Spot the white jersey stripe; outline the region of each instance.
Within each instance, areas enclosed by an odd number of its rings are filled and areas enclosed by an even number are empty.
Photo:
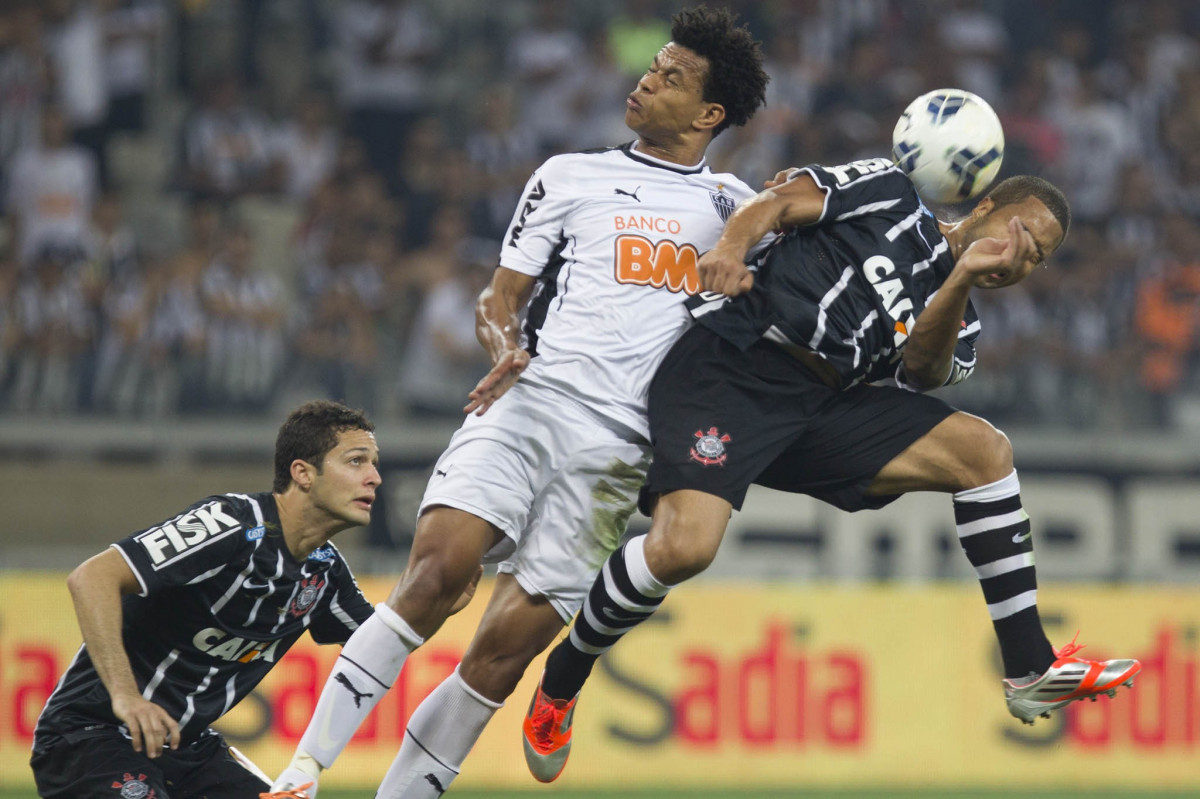
[[[177,649],[172,649],[171,651],[156,668],[154,675],[144,688],[142,695],[146,700],[151,700],[155,691],[164,678],[167,671],[179,656],[181,652]]]
[[[839,215],[834,221],[841,221],[866,215],[875,212],[888,209],[896,205],[900,202],[900,198],[895,199],[865,204],[857,208]]]
[[[827,308],[834,303],[839,295],[843,292],[856,273],[856,268],[848,265],[843,271],[839,279],[823,297],[819,305],[818,319],[815,331],[809,342],[809,347],[815,351],[819,351],[820,343],[824,337],[827,321]]]
[[[195,696],[204,692],[207,688],[212,678],[218,671],[216,667],[210,667],[205,677],[187,697],[185,706],[187,708],[178,721],[179,726],[181,729],[185,727],[195,713]]]
[[[888,241],[893,242],[904,232],[917,223],[921,218],[924,212],[923,208],[918,209],[896,224],[886,232],[885,237]]]

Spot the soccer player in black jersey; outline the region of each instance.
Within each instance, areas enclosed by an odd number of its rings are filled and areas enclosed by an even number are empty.
[[[977,573],[1000,646],[1006,675],[1003,685],[1011,714],[1027,722],[1069,702],[1128,685],[1141,666],[1136,660],[1092,661],[1076,657],[1074,642],[1054,652],[1038,619],[1030,521],[1022,508],[1010,441],[989,423],[920,392],[959,382],[973,372],[979,323],[970,301],[971,290],[1001,288],[1021,281],[1062,243],[1070,223],[1069,206],[1059,190],[1037,177],[1014,177],[1000,183],[958,224],[941,223],[924,207],[907,177],[886,158],[788,171],[732,215],[718,243],[698,263],[704,293],[691,306],[697,324],[678,341],[656,373],[649,395],[654,457],[640,505],[654,516],[649,534],[632,540],[610,557],[567,638],[552,652],[530,713],[562,740],[556,759],[565,759],[576,698],[596,658],[654,612],[672,586],[706,569],[716,553],[732,510],[740,507],[750,483],[813,496],[848,511],[882,507],[908,491],[951,492],[960,542]],[[743,262],[749,246],[777,228],[785,231],[752,271]],[[545,771],[525,750],[535,777]],[[874,385],[890,377],[897,385]]]
[[[380,480],[374,426],[362,413],[333,402],[314,401],[295,409],[278,431],[272,492],[208,496],[169,520],[122,539],[76,568],[67,579],[84,643],[47,702],[37,722],[31,763],[40,797],[68,799],[107,797],[254,799],[270,785],[265,776],[231,749],[210,725],[250,692],[307,629],[318,643],[343,643],[373,612],[331,539],[338,531],[367,524]]]

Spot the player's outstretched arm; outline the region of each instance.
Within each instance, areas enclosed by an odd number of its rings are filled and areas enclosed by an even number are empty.
[[[825,192],[809,177],[805,175],[770,187],[740,204],[729,219],[717,244],[700,258],[697,265],[701,286],[705,290],[733,296],[749,291],[753,284],[754,276],[745,265],[745,254],[768,233],[774,230],[810,224],[819,220],[824,208]]]
[[[166,742],[173,749],[179,748],[180,731],[177,721],[162,707],[143,698],[137,686],[123,642],[121,595],[139,592],[140,587],[135,575],[116,549],[108,549],[84,562],[72,572],[67,581],[84,642],[93,663],[110,696],[114,714],[128,726],[134,750],[156,759]]]
[[[535,278],[498,265],[488,287],[482,292],[476,305],[476,328],[477,338],[491,357],[493,366],[468,395],[469,402],[464,408],[464,413],[482,414],[513,385],[529,363],[529,355],[519,344],[520,329],[519,314],[531,295],[535,282]]]

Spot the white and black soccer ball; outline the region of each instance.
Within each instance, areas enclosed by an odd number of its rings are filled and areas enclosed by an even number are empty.
[[[1004,151],[1004,134],[999,118],[987,102],[971,92],[949,88],[932,91],[916,98],[903,112],[893,131],[893,159],[910,178],[922,199],[932,203],[949,204],[963,202],[976,196],[990,185],[1000,170]]]

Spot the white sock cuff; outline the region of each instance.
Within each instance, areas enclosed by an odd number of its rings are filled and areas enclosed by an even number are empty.
[[[992,483],[958,492],[953,495],[953,501],[958,502],[985,502],[994,501],[1017,495],[1020,491],[1019,481],[1015,468],[1008,476]]]
[[[405,620],[384,603],[378,603],[375,607],[375,613],[385,625],[398,635],[411,649],[416,649],[424,643],[425,639],[414,631]]]
[[[457,682],[465,693],[486,707],[492,710],[498,710],[504,706],[504,702],[495,702],[483,696],[466,683],[460,674],[461,662],[455,669],[453,673],[453,677]]]
[[[672,587],[658,580],[651,572],[645,560],[644,547],[646,535],[633,538],[625,544],[624,557],[626,569],[633,587],[645,596],[650,597],[658,597],[665,596]]]

